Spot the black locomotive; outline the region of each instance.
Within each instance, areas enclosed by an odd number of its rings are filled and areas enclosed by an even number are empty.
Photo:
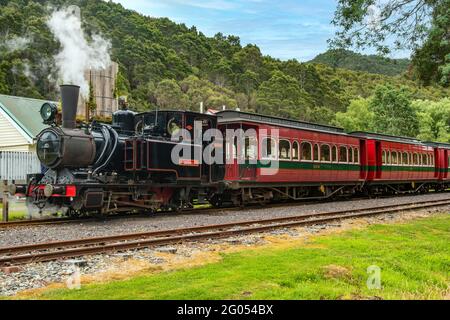
[[[217,127],[216,117],[204,114],[184,111],[156,111],[137,114],[124,108],[114,113],[111,125],[95,122],[76,127],[76,114],[79,92],[79,86],[63,85],[61,89],[62,107],[62,126],[55,125],[57,107],[48,102],[41,107],[41,116],[50,127],[42,131],[37,138],[37,155],[45,169],[41,174],[28,175],[28,185],[12,185],[10,193],[27,195],[28,203],[41,209],[55,206],[67,209],[67,214],[74,216],[92,213],[111,213],[125,211],[139,211],[152,212],[159,209],[174,210],[192,206],[193,202],[207,199],[214,190],[220,190],[223,177],[223,166],[213,166],[190,160],[191,157],[174,162],[171,158],[173,147],[181,144],[195,152],[203,152],[206,145],[201,139],[198,143],[189,138],[172,141],[173,131],[178,130],[193,134],[194,129],[203,131]],[[201,123],[201,128],[195,127],[194,122]]]

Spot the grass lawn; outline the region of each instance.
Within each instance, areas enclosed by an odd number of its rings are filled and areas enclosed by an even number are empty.
[[[9,221],[11,221],[23,219],[27,217],[27,213],[26,209],[22,209],[16,210],[10,206],[9,215]],[[0,204],[0,221],[1,219],[1,214],[3,206],[1,202]]]
[[[307,243],[302,245],[298,244],[286,247],[267,246],[231,254],[223,254],[221,261],[193,268],[139,276],[131,279],[99,284],[84,285],[80,290],[54,289],[42,292],[32,298],[49,299],[301,299],[379,298],[388,299],[441,299],[450,297],[449,283],[450,261],[450,217],[449,214],[435,217],[411,221],[401,224],[373,225],[363,230],[348,231],[338,234],[314,237]],[[381,289],[368,289],[366,283],[368,277],[367,268],[373,264],[381,268]]]

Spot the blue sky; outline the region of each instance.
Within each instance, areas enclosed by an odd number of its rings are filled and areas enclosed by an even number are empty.
[[[212,36],[218,32],[239,36],[243,45],[250,43],[257,44],[261,49],[263,53],[285,60],[295,58],[301,61],[310,60],[327,49],[327,39],[333,36],[334,28],[330,23],[336,6],[337,0],[280,0],[276,1],[266,0],[113,0],[120,3],[126,8],[135,10],[143,14],[155,17],[166,17],[178,23],[184,23],[188,26],[194,25],[207,36]],[[392,57],[406,57],[406,52],[393,53]],[[369,49],[364,53],[373,53]]]

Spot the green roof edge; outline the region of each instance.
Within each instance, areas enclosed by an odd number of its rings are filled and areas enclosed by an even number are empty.
[[[0,101],[0,106],[2,109],[21,129],[22,130],[26,133],[31,141],[33,141],[34,137],[31,133],[16,117],[10,112],[6,106],[4,106]]]

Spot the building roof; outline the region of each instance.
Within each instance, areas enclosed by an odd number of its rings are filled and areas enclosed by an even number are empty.
[[[41,107],[43,103],[48,102],[47,100],[34,99],[30,98],[11,96],[0,94],[0,111],[2,111],[10,118],[14,125],[22,134],[26,135],[29,141],[33,139],[47,126],[42,123],[42,119],[39,113]]]

